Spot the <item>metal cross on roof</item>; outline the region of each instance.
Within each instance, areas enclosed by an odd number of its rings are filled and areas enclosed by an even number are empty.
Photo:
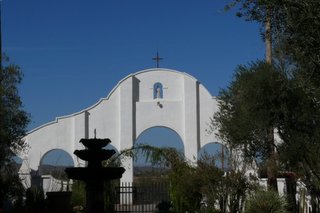
[[[152,58],[153,61],[154,59],[157,63],[157,68],[159,68],[159,64],[160,60],[162,60],[164,59],[160,57],[158,51],[156,57]]]

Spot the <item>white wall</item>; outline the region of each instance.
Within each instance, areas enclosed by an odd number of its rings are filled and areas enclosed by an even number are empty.
[[[95,129],[97,138],[110,138],[114,147],[118,150],[130,148],[141,133],[149,128],[157,126],[164,126],[172,129],[180,136],[183,141],[186,155],[190,160],[197,159],[197,155],[200,148],[206,144],[212,142],[219,142],[214,136],[214,134],[208,134],[206,130],[210,124],[210,118],[217,109],[217,102],[210,94],[203,85],[190,75],[173,70],[156,68],[158,69],[154,69],[144,70],[128,76],[121,80],[106,98],[102,99],[94,105],[80,112],[64,117],[58,118],[53,122],[42,126],[31,131],[25,138],[30,147],[29,151],[25,155],[28,159],[30,167],[37,170],[41,157],[48,151],[59,148],[67,152],[74,158],[74,162],[80,162],[83,167],[84,162],[77,159],[73,154],[73,150],[85,148],[78,142],[82,138],[93,138]],[[159,81],[163,86],[163,99],[154,99],[153,94],[153,85]],[[128,160],[125,167],[127,170],[123,177],[123,181],[132,181],[132,160]]]

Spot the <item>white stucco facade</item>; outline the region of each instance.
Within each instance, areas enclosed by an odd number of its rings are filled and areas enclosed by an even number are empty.
[[[63,117],[59,117],[53,122],[41,126],[29,132],[25,137],[26,142],[30,148],[23,158],[27,160],[29,169],[37,170],[43,156],[49,151],[56,149],[62,149],[71,155],[77,167],[80,162],[73,153],[75,149],[81,149],[85,148],[78,142],[82,138],[93,138],[95,128],[97,138],[110,138],[114,147],[118,150],[126,149],[131,147],[142,132],[152,127],[159,126],[167,127],[175,131],[181,138],[184,144],[185,156],[191,160],[197,159],[198,151],[205,145],[212,142],[220,142],[215,138],[215,134],[209,134],[205,131],[209,128],[210,118],[218,108],[217,103],[215,99],[202,84],[193,77],[185,73],[169,69],[155,68],[128,75],[117,84],[107,97],[100,100],[92,106],[79,112]],[[123,177],[122,181],[126,181],[131,182],[133,178],[132,167],[132,161],[128,160],[125,165],[126,171]],[[161,85],[161,97],[155,89],[155,85]]]

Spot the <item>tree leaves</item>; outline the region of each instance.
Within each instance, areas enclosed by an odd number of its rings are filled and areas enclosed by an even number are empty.
[[[5,66],[0,68],[0,154],[0,189],[0,204],[0,208],[5,198],[9,198],[12,193],[17,193],[11,188],[16,186],[18,182],[18,175],[16,171],[12,171],[12,167],[11,163],[14,152],[18,152],[25,148],[25,144],[22,138],[25,134],[27,125],[29,121],[29,116],[22,108],[22,102],[18,93],[18,85],[22,79],[22,73],[19,67],[9,63],[9,61],[6,57]]]
[[[221,91],[218,97],[218,102],[221,110],[214,115],[215,120],[215,124],[219,130],[219,137],[226,140],[233,147],[243,147],[246,157],[266,159],[268,156],[267,132],[268,128],[277,126],[281,112],[283,99],[286,95],[286,79],[284,74],[278,72],[270,65],[261,61],[251,63],[247,66],[242,65],[238,67],[234,75],[234,79],[228,88]]]

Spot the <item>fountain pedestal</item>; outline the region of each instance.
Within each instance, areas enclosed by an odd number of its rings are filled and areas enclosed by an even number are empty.
[[[109,139],[81,139],[80,142],[88,149],[82,150],[75,150],[74,153],[77,157],[88,162],[88,166],[84,167],[66,168],[66,172],[69,179],[80,180],[84,181],[86,184],[86,205],[87,213],[104,213],[104,181],[121,178],[125,170],[123,167],[102,167],[102,161],[108,159],[115,154],[115,150],[109,150],[101,149],[111,142]]]
[[[102,181],[96,182],[98,181],[87,181],[86,184],[86,208],[91,211],[87,211],[90,212],[104,212],[104,193],[102,189],[104,188],[104,185]]]

